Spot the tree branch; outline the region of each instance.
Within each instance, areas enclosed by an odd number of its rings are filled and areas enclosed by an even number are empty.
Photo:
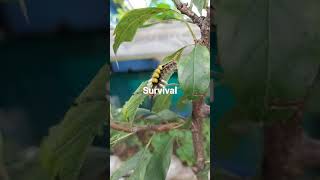
[[[201,20],[201,18],[190,9],[188,8],[188,4],[186,3],[181,3],[181,1],[179,0],[173,0],[174,3],[177,9],[183,14],[189,17],[193,22],[193,23],[198,24],[200,24]]]
[[[204,149],[203,140],[203,133],[202,135],[203,127],[203,115],[202,111],[203,103],[203,96],[201,99],[193,101],[192,104],[193,109],[192,114],[192,125],[191,127],[192,135],[194,150],[196,158],[196,163],[193,169],[193,170],[196,174],[202,170],[204,169],[205,161]]]
[[[156,125],[138,126],[134,126],[127,124],[121,123],[117,123],[113,121],[110,121],[110,127],[115,130],[130,133],[135,133],[145,131],[165,132],[168,131],[181,127],[184,123],[171,123]]]
[[[203,131],[203,118],[210,114],[210,106],[206,105],[204,101],[203,95],[201,98],[192,101],[192,124],[191,129],[193,142],[194,152],[196,160],[196,163],[192,170],[197,174],[197,178],[200,180],[202,176],[201,175],[202,170],[205,168],[205,162],[204,145],[203,140],[204,142]],[[195,42],[205,46],[210,50],[210,8],[207,8],[207,17],[196,15],[192,10],[188,8],[188,4],[181,3],[180,0],[173,0],[177,9],[183,14],[188,16],[193,22],[195,24],[200,28],[201,35],[200,39]],[[201,61],[201,59],[198,60]]]

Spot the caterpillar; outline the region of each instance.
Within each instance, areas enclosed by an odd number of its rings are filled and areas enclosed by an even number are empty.
[[[148,81],[148,87],[153,88],[151,89],[158,88],[164,88],[169,83],[164,79],[166,79],[168,75],[170,75],[177,69],[177,65],[175,61],[171,61],[165,64],[160,65],[156,68],[152,74],[152,76]]]

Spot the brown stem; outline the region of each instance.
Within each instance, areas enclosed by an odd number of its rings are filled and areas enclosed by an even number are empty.
[[[170,130],[178,128],[182,126],[184,124],[178,123],[171,123],[156,125],[138,126],[132,126],[127,124],[121,123],[117,123],[113,121],[110,121],[110,127],[115,130],[130,133],[135,133],[145,131],[150,131],[161,132],[170,131]]]
[[[204,164],[205,160],[204,151],[203,140],[203,136],[202,132],[203,128],[202,112],[203,98],[198,99],[200,100],[196,100],[192,102],[192,109],[193,107],[192,116],[192,124],[191,128],[192,134],[193,143],[196,159],[196,163],[193,169],[195,173],[197,173],[204,169]]]
[[[186,3],[181,3],[181,1],[179,0],[174,0],[175,5],[178,10],[183,14],[188,16],[195,24],[199,24],[200,22],[201,21],[199,16],[195,14],[192,10],[188,8],[188,4]]]
[[[174,0],[175,5],[178,10],[183,14],[187,15],[192,21],[195,24],[200,28],[201,35],[201,39],[198,40],[197,43],[204,45],[209,48],[210,48],[210,8],[207,8],[207,16],[205,17],[196,15],[192,10],[188,8],[188,4],[186,3],[181,3],[180,0]]]
[[[193,170],[197,175],[197,179],[201,179],[200,172],[204,169],[205,165],[204,143],[203,142],[204,139],[203,134],[203,118],[207,116],[210,112],[210,107],[204,103],[204,98],[202,95],[201,98],[192,101],[192,125],[191,127],[193,143],[195,157],[196,159],[196,163]],[[210,8],[207,8],[207,17],[196,15],[192,10],[188,8],[188,5],[180,2],[180,0],[173,0],[178,10],[183,14],[187,15],[192,21],[195,24],[200,28],[201,35],[200,39],[195,43],[203,45],[210,49]]]

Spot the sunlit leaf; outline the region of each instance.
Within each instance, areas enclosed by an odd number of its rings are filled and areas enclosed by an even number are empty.
[[[175,138],[170,138],[170,139],[162,144],[161,145],[160,147],[154,150],[152,157],[147,167],[146,171],[145,180],[149,179],[156,180],[162,180],[166,179],[167,172],[170,164],[171,162],[171,157],[173,149],[173,139]]]
[[[125,104],[122,109],[122,114],[123,112],[124,118],[128,121],[132,121],[134,118],[136,114],[138,108],[142,103],[144,100],[148,95],[143,93],[143,88],[147,86],[147,81],[144,82],[140,84],[140,85],[134,93],[130,98]]]
[[[190,166],[192,166],[195,161],[194,155],[194,151],[192,137],[191,131],[181,131],[182,135],[181,135],[177,138],[177,142],[178,146],[176,150],[177,155],[181,161],[185,162]]]
[[[151,155],[147,154],[144,154],[141,158],[139,162],[136,166],[133,172],[128,179],[129,180],[140,180],[144,179],[146,173],[146,169],[151,159]]]
[[[183,90],[185,96],[186,95],[189,99],[194,98],[194,96],[197,96],[205,94],[208,90],[210,81],[210,55],[208,49],[204,46],[196,44],[191,53],[182,58],[181,59],[178,64],[178,77],[180,85]]]
[[[119,168],[119,169],[115,171],[111,177],[111,180],[118,180],[122,177],[126,175],[126,176],[133,172],[135,177],[139,174],[141,170],[144,171],[143,168],[142,166],[141,168],[141,163],[144,166],[148,163],[151,157],[151,155],[148,150],[144,149],[141,150],[129,159],[122,164]]]
[[[172,61],[179,61],[183,52],[183,50],[187,47],[185,46],[179,49],[173,53],[167,56],[163,59],[162,63],[166,63]]]
[[[202,9],[206,8],[205,7],[206,0],[192,0],[192,2],[195,6],[200,14],[202,13]]]
[[[179,14],[174,11],[169,11],[159,14],[155,15],[154,18],[160,20],[169,20],[176,19],[178,15]],[[170,5],[165,3],[160,3],[155,6],[158,8],[171,9]]]
[[[122,17],[120,21],[116,27],[114,31],[115,39],[113,46],[113,49],[116,54],[118,52],[117,51],[122,42],[128,42],[132,41],[136,33],[138,28],[141,26],[148,20],[155,15],[162,13],[167,12],[172,10],[164,8],[156,8],[151,7],[147,8],[135,9],[128,12]]]

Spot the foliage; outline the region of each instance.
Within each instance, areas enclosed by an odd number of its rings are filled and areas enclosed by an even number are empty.
[[[114,31],[115,39],[115,41],[113,45],[113,49],[115,53],[116,53],[121,43],[126,42],[132,41],[132,40],[136,33],[137,29],[153,16],[154,16],[160,13],[164,13],[172,10],[164,8],[143,8],[141,9],[136,9],[128,12],[124,15],[119,23],[116,27]]]
[[[179,49],[173,53],[165,57],[162,62],[165,63],[172,61],[179,61],[179,59],[180,59],[183,52],[186,47],[185,45],[184,47],[183,47]]]
[[[195,97],[203,94],[207,92],[209,86],[210,80],[209,72],[210,62],[210,55],[208,50],[205,46],[199,45],[195,45],[191,53],[186,56],[187,57],[182,58],[178,65],[178,72],[179,82],[184,92],[184,95],[191,99]],[[198,62],[201,61],[201,63]]]
[[[134,129],[134,125],[162,125],[172,122],[183,122],[183,125],[165,132],[155,132],[151,135],[146,132],[142,132],[137,136],[143,144],[147,138],[151,144],[148,148],[149,144],[129,159],[113,174],[112,179],[117,179],[121,177],[127,177],[130,179],[157,179],[161,180],[165,179],[171,159],[171,155],[175,152],[179,158],[190,166],[194,165],[195,161],[191,128],[191,118],[187,119],[170,110],[172,98],[172,95],[158,95],[152,98],[154,102],[151,110],[144,109],[139,107],[148,96],[142,93],[142,88],[146,86],[147,82],[145,80],[137,89],[121,110],[122,117],[116,114],[119,122],[124,120],[129,121]],[[177,63],[177,68],[179,84],[183,91],[184,96],[187,100],[191,100],[195,99],[199,96],[205,96],[209,89],[210,75],[209,69],[210,67],[210,56],[207,47],[197,44],[182,47],[163,59],[162,64],[174,61]],[[185,23],[193,36],[194,34],[191,29],[185,21],[182,14],[169,8],[170,6],[163,4],[159,4],[155,7],[137,9],[127,12],[121,19],[114,32],[115,40],[113,47],[115,54],[123,42],[128,42],[132,41],[138,29],[145,26],[145,23],[152,18],[159,21],[164,20],[177,20]],[[205,138],[206,159],[210,159],[210,125],[209,120],[205,120],[205,125],[203,133]],[[115,132],[112,136],[113,142],[121,139],[126,136]],[[196,3],[199,9],[203,10],[205,1],[197,1]],[[163,80],[169,80],[175,69],[164,76]],[[188,46],[192,46],[191,52],[184,54],[184,51]],[[175,151],[173,144],[177,145]],[[131,136],[134,133],[126,133]]]
[[[258,1],[254,3],[248,0],[242,1],[227,0],[225,1],[217,1],[216,5],[219,10],[219,14],[217,14],[217,22],[219,25],[218,38],[219,54],[224,72],[224,83],[232,89],[236,97],[237,104],[232,113],[236,114],[237,119],[244,119],[252,121],[263,121],[273,118],[286,116],[292,112],[283,111],[279,112],[268,109],[268,105],[272,100],[277,99],[283,101],[290,101],[304,98],[318,70],[320,54],[317,50],[319,39],[315,36],[319,31],[319,17],[315,15],[316,10],[313,7],[320,3],[306,3],[299,5],[295,3],[287,2],[282,2],[281,7],[287,7],[293,10],[299,7],[299,13],[293,16],[285,8],[279,8],[279,3],[269,3],[269,1]],[[283,21],[280,17],[288,19],[292,19],[292,21]],[[310,25],[314,25],[315,29],[309,28],[305,29]],[[301,15],[307,11],[309,16]]]
[[[187,163],[188,166],[192,166],[195,162],[194,154],[194,150],[192,140],[192,135],[190,131],[181,131],[179,132],[176,131],[171,133],[171,134],[175,134],[178,136],[177,141],[178,147],[176,150],[177,155],[183,162]]]
[[[49,135],[44,141],[41,147],[41,153],[40,157],[43,166],[51,176],[51,180],[57,177],[62,180],[76,180],[85,157],[86,151],[91,144],[94,138],[99,132],[99,130],[106,121],[108,113],[107,114],[108,108],[105,96],[105,86],[107,75],[107,68],[104,66],[88,86],[76,100],[74,104],[65,115],[63,121],[58,125],[51,128]]]
[[[135,174],[138,175],[143,176],[145,172],[145,169],[147,164],[150,160],[151,156],[150,152],[146,149],[142,149],[128,160],[112,175],[111,180],[117,180],[126,175],[130,173],[130,171],[141,168],[143,169],[143,172],[135,171],[141,173],[139,174]],[[142,165],[143,167],[141,167]],[[142,168],[144,167],[144,169]]]
[[[151,179],[158,180],[162,180],[166,178],[167,171],[168,171],[171,160],[171,156],[173,149],[173,138],[170,138],[169,140],[163,143],[159,144],[158,143],[158,148],[155,149],[152,157],[149,164],[148,165],[146,170],[146,174],[144,179]]]
[[[309,1],[302,3],[290,1],[252,1],[220,0],[216,2],[217,15],[216,19],[218,26],[218,52],[224,72],[222,82],[223,86],[229,87],[232,91],[235,98],[236,104],[225,112],[215,132],[215,139],[219,158],[224,154],[229,158],[230,154],[241,141],[241,147],[245,146],[242,140],[253,141],[252,143],[256,149],[262,148],[260,135],[262,132],[260,128],[264,125],[273,121],[286,121],[294,113],[295,109],[291,108],[271,109],[270,106],[275,100],[282,102],[302,101],[307,100],[306,106],[304,108],[305,112],[319,113],[319,76],[320,54],[317,47],[320,41],[319,36],[319,18],[317,11],[314,7],[319,6],[319,1]],[[251,145],[249,157],[253,157],[253,151]],[[295,10],[299,7],[299,11]]]
[[[206,8],[207,3],[206,0],[192,0],[192,2],[195,6],[200,14],[202,13],[202,9]]]
[[[131,176],[128,178],[133,180],[138,179],[165,179],[167,171],[171,161],[171,155],[173,148],[173,140],[172,138],[167,141],[156,145],[160,146],[152,153],[146,148],[148,147],[144,148],[130,158],[114,173],[111,178],[113,180],[117,180],[124,176]]]
[[[124,117],[126,120],[131,121],[134,119],[136,112],[138,108],[147,96],[147,95],[142,93],[143,89],[147,84],[146,80],[145,82],[141,83],[141,84],[137,89],[134,94],[126,103],[123,107],[122,110]]]

